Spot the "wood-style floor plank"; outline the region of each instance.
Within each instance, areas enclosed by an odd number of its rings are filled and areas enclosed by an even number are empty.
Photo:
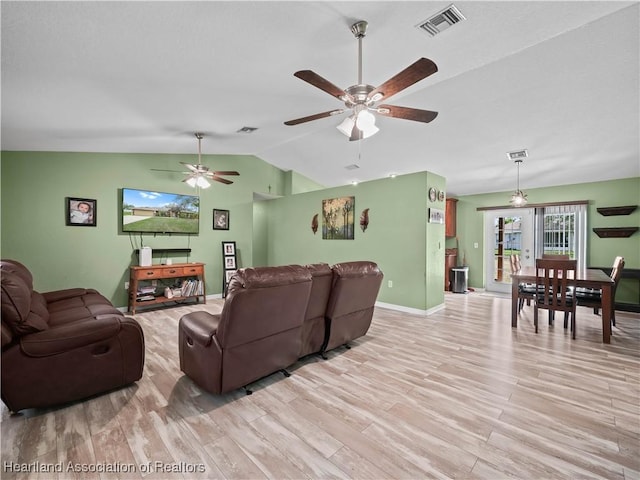
[[[618,312],[610,345],[601,344],[601,318],[590,309],[579,307],[576,341],[560,320],[549,326],[544,315],[539,334],[534,333],[532,307],[522,309],[517,330],[511,328],[509,298],[476,292],[465,295],[445,294],[445,308],[426,317],[377,307],[369,334],[353,342],[350,350],[342,348],[329,352],[327,361],[312,355],[291,366],[289,379],[278,373],[251,384],[253,395],[247,396],[242,389],[218,397],[202,390],[179,370],[177,328],[180,317],[196,310],[220,312],[223,300],[141,312],[135,316],[145,332],[146,358],[143,378],[136,384],[80,402],[42,410],[29,409],[12,416],[3,405],[0,410],[3,479],[68,479],[123,480],[220,479],[415,479],[419,478],[512,479],[587,479],[640,480],[640,315]],[[119,472],[94,471],[99,465],[133,465]],[[69,463],[92,470],[84,472],[66,470]],[[44,467],[61,464],[62,472],[44,472]]]

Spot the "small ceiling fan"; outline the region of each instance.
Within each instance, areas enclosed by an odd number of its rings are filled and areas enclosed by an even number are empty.
[[[399,118],[427,123],[435,119],[438,113],[433,111],[383,104],[377,105],[382,99],[387,100],[393,95],[401,91],[438,71],[436,64],[427,58],[421,58],[378,87],[362,83],[362,40],[366,33],[368,23],[364,21],[358,21],[351,26],[351,31],[358,40],[358,83],[343,90],[333,84],[311,70],[296,71],[293,75],[326,92],[344,102],[346,109],[340,108],[284,122],[287,125],[295,125],[351,111],[351,115],[336,128],[349,137],[349,141],[360,140],[376,133],[380,130],[375,125],[375,113],[389,117]]]
[[[182,181],[193,187],[208,188],[210,185],[209,180],[216,181],[225,184],[232,184],[233,182],[221,176],[237,176],[240,174],[236,171],[211,171],[210,168],[202,164],[201,159],[201,141],[205,134],[197,132],[195,135],[198,140],[198,164],[192,164],[181,162],[189,171],[183,172],[179,172],[188,175]],[[150,169],[156,171],[161,171],[178,172],[176,170]]]

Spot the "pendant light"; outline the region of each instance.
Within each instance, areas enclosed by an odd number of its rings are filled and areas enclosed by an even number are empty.
[[[520,190],[519,181],[519,168],[524,159],[520,158],[515,160],[517,167],[517,182],[516,191],[512,194],[510,202],[513,207],[521,207],[527,204],[527,195]]]

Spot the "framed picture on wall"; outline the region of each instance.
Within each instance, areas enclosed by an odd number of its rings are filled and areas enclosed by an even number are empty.
[[[97,208],[97,200],[93,199],[70,197],[66,197],[66,226],[96,226]]]
[[[213,230],[229,230],[229,210],[223,210],[213,209]]]
[[[228,256],[230,257],[225,257],[225,264],[224,268],[227,269],[231,269],[235,270],[236,268],[236,257],[234,256]]]
[[[225,279],[227,284],[229,283],[233,275],[234,273],[235,275],[236,270],[226,270],[225,273]]]
[[[235,242],[222,242],[223,250],[223,255],[226,256],[235,256],[236,254]]]
[[[432,208],[429,208],[429,223],[433,223],[442,224],[444,223],[444,210]]]

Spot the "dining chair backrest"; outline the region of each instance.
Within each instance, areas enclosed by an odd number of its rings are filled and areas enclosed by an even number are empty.
[[[620,278],[625,265],[625,259],[621,256],[617,256],[614,261],[613,267],[610,276],[614,283],[614,289],[617,285]]]
[[[570,255],[558,254],[543,254],[542,257],[543,259],[556,260],[568,260],[570,259]]]
[[[576,286],[576,278],[577,260],[536,259],[536,280],[539,290],[536,296],[536,304],[538,308],[560,311],[570,312],[575,312],[575,302],[573,298],[573,293]]]
[[[510,254],[510,259],[511,271],[514,272],[518,271],[522,268],[521,267],[520,255],[516,254],[512,254],[511,256]]]

